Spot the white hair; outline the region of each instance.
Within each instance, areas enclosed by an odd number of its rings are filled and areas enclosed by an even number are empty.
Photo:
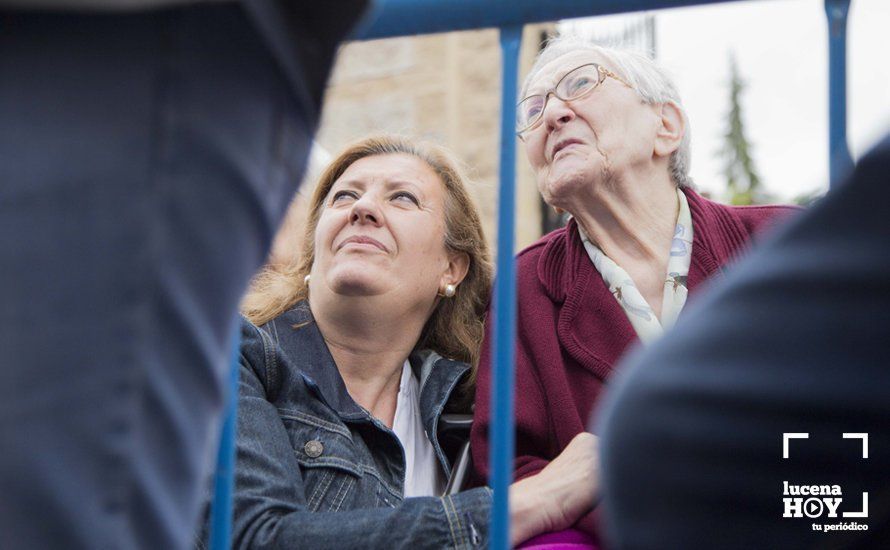
[[[660,66],[650,57],[642,52],[601,46],[591,40],[575,34],[566,34],[549,39],[545,47],[539,54],[529,73],[524,80],[520,97],[525,98],[530,84],[542,67],[555,59],[572,52],[586,50],[597,54],[610,64],[608,68],[623,78],[646,103],[652,104],[672,102],[678,106],[684,121],[685,131],[678,149],[673,152],[669,160],[669,170],[672,181],[680,187],[692,186],[692,182],[689,176],[691,135],[688,118],[682,105],[678,90],[665,69]]]

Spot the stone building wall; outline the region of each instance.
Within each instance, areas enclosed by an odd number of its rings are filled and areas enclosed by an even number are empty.
[[[350,43],[342,47],[326,93],[324,110],[316,140],[319,147],[313,153],[310,169],[273,249],[272,262],[291,262],[298,254],[307,202],[319,172],[329,160],[348,144],[371,133],[394,132],[415,136],[447,146],[462,163],[471,183],[470,187],[483,218],[486,234],[494,252],[496,236],[501,67],[498,31],[491,29]],[[518,142],[517,183],[517,251],[540,237],[540,205],[535,183]],[[524,31],[520,79],[528,69],[537,51],[542,33],[552,26],[530,25]]]

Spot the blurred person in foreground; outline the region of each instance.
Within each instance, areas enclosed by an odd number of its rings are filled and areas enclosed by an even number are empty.
[[[826,548],[867,549],[890,548],[890,247],[890,219],[887,215],[890,136],[860,160],[852,174],[809,211],[746,259],[679,322],[671,337],[628,358],[599,414],[607,538],[613,548],[624,549],[696,548]]]
[[[694,295],[708,278],[722,276],[723,267],[748,246],[751,236],[793,210],[782,206],[731,207],[706,200],[693,190],[689,179],[690,135],[678,92],[664,70],[643,54],[600,47],[576,37],[561,37],[547,43],[525,80],[517,109],[517,131],[546,203],[573,216],[568,225],[545,236],[517,255],[518,317],[516,368],[516,478],[523,479],[544,469],[585,428],[591,412],[621,356],[633,345],[651,343],[672,326],[685,306],[688,292]],[[477,479],[488,476],[488,443],[491,356],[483,345],[472,444]],[[588,515],[578,527],[590,533],[594,531]],[[598,493],[595,483],[588,490]]]
[[[295,265],[262,272],[243,306],[247,317],[242,326],[241,367],[233,541],[236,548],[452,548],[487,548],[491,493],[486,487],[442,495],[459,445],[447,444],[440,431],[443,413],[470,412],[485,311],[490,295],[491,265],[478,214],[452,161],[442,149],[397,137],[383,136],[364,139],[342,152],[323,173],[311,200],[301,260]],[[516,542],[576,520],[593,502],[586,485],[592,477],[594,457],[590,447],[576,443],[538,474],[511,487],[511,496],[525,505],[513,510],[511,538]]]
[[[4,548],[183,548],[189,545],[199,521],[202,485],[212,465],[240,297],[265,256],[288,201],[298,185],[319,116],[322,94],[337,46],[361,14],[367,2],[305,3],[270,0],[219,1],[163,0],[0,0],[0,289],[0,351],[0,546]]]

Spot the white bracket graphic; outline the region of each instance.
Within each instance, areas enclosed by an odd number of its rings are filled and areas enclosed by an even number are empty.
[[[783,459],[789,459],[789,439],[809,439],[809,433],[803,433],[783,433]]]
[[[868,456],[868,433],[843,433],[843,438],[848,439],[862,439],[862,458],[867,460]],[[861,517],[859,516],[853,516],[856,517]]]
[[[859,512],[843,512],[843,517],[868,518],[868,492],[862,492],[862,510]]]

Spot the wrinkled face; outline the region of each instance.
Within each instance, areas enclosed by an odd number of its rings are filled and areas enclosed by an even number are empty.
[[[325,284],[337,295],[369,296],[393,293],[394,297],[414,305],[432,305],[449,267],[449,259],[445,243],[445,190],[440,178],[424,161],[408,154],[387,154],[363,158],[351,164],[331,188],[326,198],[315,233],[315,257],[312,269],[312,285]]]
[[[593,186],[619,181],[630,172],[645,167],[652,159],[659,119],[653,106],[645,104],[635,91],[614,78],[606,77],[604,81],[588,95],[576,100],[564,102],[551,95],[545,107],[540,125],[524,136],[526,154],[536,174],[539,190],[548,204],[572,210],[572,200],[584,195]],[[527,95],[547,92],[569,71],[586,63],[597,63],[612,71],[609,61],[590,51],[575,51],[559,57],[542,67],[530,83]]]

